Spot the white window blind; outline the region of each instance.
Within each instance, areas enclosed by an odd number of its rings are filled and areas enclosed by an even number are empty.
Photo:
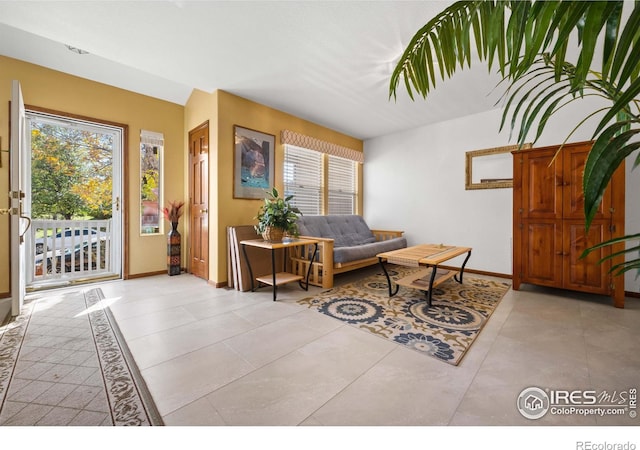
[[[355,214],[356,206],[356,162],[352,160],[334,156],[328,154],[328,214]]]
[[[291,202],[293,206],[299,208],[303,215],[321,215],[322,176],[322,154],[316,151],[290,145],[285,145],[285,150],[284,171],[283,169],[285,196],[293,195],[294,197]]]

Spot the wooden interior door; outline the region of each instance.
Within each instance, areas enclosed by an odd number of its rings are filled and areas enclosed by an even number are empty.
[[[209,243],[208,229],[209,213],[209,202],[208,198],[209,190],[208,173],[209,143],[209,125],[207,121],[189,132],[189,219],[190,223],[189,234],[189,272],[201,278],[208,279],[208,265]]]

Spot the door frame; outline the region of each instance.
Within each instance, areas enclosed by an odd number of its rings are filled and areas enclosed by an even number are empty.
[[[129,152],[128,129],[128,125],[121,123],[67,112],[33,105],[25,105],[25,109],[30,112],[46,114],[59,117],[72,119],[122,129],[122,135],[121,162],[120,187],[120,200],[119,205],[121,213],[120,225],[121,231],[120,241],[121,249],[121,279],[129,279],[129,255],[128,251],[129,247],[129,212],[127,207],[129,195],[129,171],[128,156]]]

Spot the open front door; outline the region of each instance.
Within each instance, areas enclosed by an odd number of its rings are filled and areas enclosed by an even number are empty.
[[[11,282],[12,304],[12,315],[16,316],[20,314],[25,296],[26,260],[25,242],[24,237],[30,225],[30,220],[24,208],[25,201],[27,176],[25,160],[27,153],[25,146],[28,141],[25,137],[26,128],[26,114],[20,84],[15,79],[12,84],[11,119],[10,170],[10,176],[11,246]]]

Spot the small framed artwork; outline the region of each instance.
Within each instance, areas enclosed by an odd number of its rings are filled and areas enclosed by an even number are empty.
[[[266,196],[265,191],[270,190],[274,184],[274,158],[275,136],[258,131],[234,125],[234,198],[255,199],[262,199]]]

